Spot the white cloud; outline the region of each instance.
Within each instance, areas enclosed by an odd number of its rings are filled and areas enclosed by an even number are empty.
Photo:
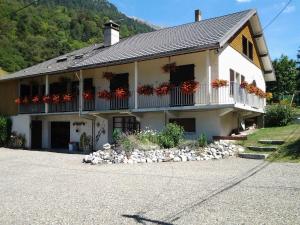
[[[291,6],[289,6],[282,12],[287,13],[291,13],[295,11],[296,9],[297,8],[293,5]]]
[[[251,2],[251,0],[235,0],[239,3],[244,3]]]

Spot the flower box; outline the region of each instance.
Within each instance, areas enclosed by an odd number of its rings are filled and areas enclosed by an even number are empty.
[[[83,96],[84,100],[89,101],[93,100],[94,98],[94,96],[92,92],[91,91],[87,91],[83,93]]]
[[[48,96],[43,96],[42,99],[43,103],[47,104],[51,103],[51,97],[47,95]]]
[[[116,98],[123,99],[128,98],[129,96],[129,91],[123,88],[118,88],[115,90],[115,94]]]
[[[33,104],[39,104],[40,102],[40,97],[38,96],[34,96],[31,101],[32,101]]]
[[[170,63],[163,66],[162,68],[165,73],[169,72],[173,72],[176,71],[176,63],[174,62],[175,63]]]
[[[73,100],[73,96],[70,94],[66,94],[64,95],[63,96],[63,102],[71,102]]]
[[[139,86],[137,91],[139,95],[153,95],[154,91],[154,89],[152,85],[142,85],[144,86]]]
[[[110,80],[114,77],[114,73],[110,72],[103,72],[103,78],[108,79],[106,80]]]
[[[212,87],[214,88],[218,88],[226,86],[228,86],[228,81],[227,80],[217,79],[213,81],[212,82]]]
[[[186,94],[191,94],[196,92],[199,87],[199,82],[192,80],[188,81],[183,82],[180,88],[183,93]]]
[[[112,94],[108,91],[106,90],[102,90],[104,91],[99,91],[97,95],[98,97],[98,98],[102,99],[109,100],[112,98]]]
[[[61,101],[61,99],[59,95],[53,95],[51,100],[53,104],[59,104]]]
[[[163,83],[159,85],[161,86],[159,86],[155,89],[155,93],[159,96],[167,95],[170,91],[172,87],[172,85],[166,82]]]

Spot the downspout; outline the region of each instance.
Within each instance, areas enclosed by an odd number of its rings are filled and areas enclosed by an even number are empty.
[[[82,114],[83,110],[83,79],[82,70],[79,70],[79,78],[76,72],[76,75],[79,80],[79,109],[78,114],[79,112],[79,117],[82,118],[89,120],[92,122],[92,149],[94,152],[95,148],[95,141],[94,143],[95,137],[95,119],[91,119],[91,118],[87,116]]]

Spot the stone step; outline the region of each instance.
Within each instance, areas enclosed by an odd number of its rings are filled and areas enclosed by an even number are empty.
[[[273,151],[277,150],[278,147],[276,146],[248,146],[246,147],[250,150],[257,151]]]
[[[252,159],[263,160],[267,158],[268,156],[268,154],[264,154],[248,153],[240,153],[237,155],[241,158]]]
[[[285,141],[283,140],[268,140],[264,139],[266,140],[259,140],[258,142],[262,144],[269,144],[280,145],[285,143]]]

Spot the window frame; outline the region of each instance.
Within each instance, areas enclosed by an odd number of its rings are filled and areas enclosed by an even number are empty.
[[[174,123],[179,125],[183,127],[184,129],[184,133],[196,133],[196,118],[194,117],[188,117],[186,118],[169,118],[169,123]],[[182,121],[185,120],[190,120],[188,121],[193,123],[188,125],[189,126],[191,126],[191,129],[185,129],[188,127],[186,127],[179,122],[178,124],[176,121]]]

